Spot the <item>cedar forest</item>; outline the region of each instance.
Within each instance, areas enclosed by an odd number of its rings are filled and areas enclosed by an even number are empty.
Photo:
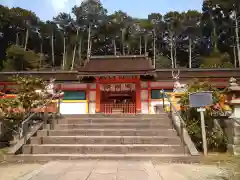
[[[93,55],[141,55],[148,54],[151,58],[156,60],[156,68],[176,68],[180,67],[191,68],[221,68],[240,67],[239,29],[240,25],[240,0],[204,0],[202,7],[202,12],[191,10],[184,12],[169,12],[163,15],[157,12],[150,13],[146,19],[133,18],[121,10],[109,15],[99,0],[88,0],[72,8],[71,15],[64,12],[60,13],[50,21],[44,22],[39,19],[34,12],[17,7],[11,8],[0,6],[0,71],[42,70],[53,69],[73,70],[83,65],[85,59]]]

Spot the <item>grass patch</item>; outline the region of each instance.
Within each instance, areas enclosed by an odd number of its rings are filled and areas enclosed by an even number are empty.
[[[240,178],[240,156],[234,156],[227,153],[223,153],[221,154],[210,154],[206,157],[202,157],[201,162],[202,164],[211,165],[216,165],[220,168],[227,170],[229,173],[229,177],[226,179],[223,180],[239,180]]]

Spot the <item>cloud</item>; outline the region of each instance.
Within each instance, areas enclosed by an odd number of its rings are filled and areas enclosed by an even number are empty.
[[[53,8],[54,8],[55,12],[59,12],[59,11],[68,9],[68,1],[70,0],[51,0]]]
[[[58,14],[60,12],[65,12],[70,13],[73,6],[75,5],[79,5],[81,4],[83,0],[51,0],[53,8],[56,14]]]
[[[34,12],[42,19],[45,20],[50,19],[54,16],[61,12],[71,13],[72,7],[76,6],[74,5],[79,5],[85,0],[0,0],[1,3],[0,4],[10,7],[16,7],[16,6],[33,11]]]

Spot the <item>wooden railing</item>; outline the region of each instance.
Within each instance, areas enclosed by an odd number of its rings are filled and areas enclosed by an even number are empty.
[[[107,104],[101,104],[101,112],[103,112],[105,114],[136,114],[136,104],[134,103],[128,103],[116,104],[111,103]]]

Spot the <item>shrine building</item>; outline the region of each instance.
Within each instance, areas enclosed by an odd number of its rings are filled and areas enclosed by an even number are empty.
[[[174,83],[173,74],[179,72],[179,82],[182,84],[187,84],[195,78],[202,80],[207,80],[214,86],[220,89],[225,88],[228,84],[229,77],[240,78],[240,69],[182,69],[178,70],[166,69],[158,69],[157,63],[156,66],[148,56],[138,55],[140,56],[93,56],[88,60],[86,60],[85,65],[76,71],[63,71],[59,70],[53,71],[34,71],[12,72],[0,72],[0,91],[7,94],[12,94],[17,87],[11,82],[9,82],[9,77],[18,74],[22,76],[29,75],[42,78],[45,80],[52,78],[56,78],[55,87],[56,89],[64,91],[64,96],[60,104],[60,110],[61,114],[92,114],[99,113],[110,114],[114,113],[133,114],[139,113],[144,114],[154,114],[156,105],[161,105],[163,100],[162,95],[160,91],[163,90],[171,95],[170,96],[174,95],[173,90]]]

